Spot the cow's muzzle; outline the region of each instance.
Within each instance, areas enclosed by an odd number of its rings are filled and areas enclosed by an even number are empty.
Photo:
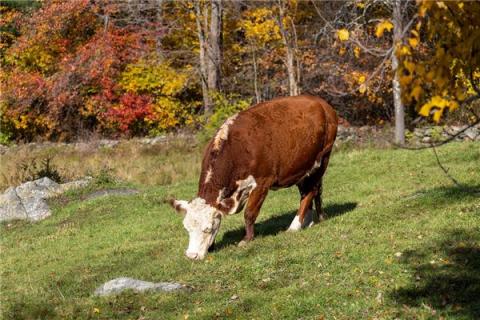
[[[186,256],[190,259],[197,260],[201,260],[205,257],[204,256],[197,254],[199,253],[186,251]]]

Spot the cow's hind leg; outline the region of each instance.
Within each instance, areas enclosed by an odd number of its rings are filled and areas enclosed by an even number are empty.
[[[320,221],[325,220],[326,216],[322,208],[322,204],[323,182],[323,177],[326,171],[329,162],[330,152],[328,152],[323,156],[321,166],[319,172],[319,177],[318,181],[317,190],[314,201],[315,203],[315,207],[316,215]]]
[[[310,212],[312,208],[312,201],[314,197],[315,193],[315,191],[311,191],[305,194],[302,194],[302,197],[299,209],[298,210],[296,215],[293,220],[288,229],[288,231],[297,231],[301,229],[304,224],[305,217],[309,210]]]
[[[260,211],[260,209],[267,195],[268,191],[268,187],[258,186],[252,191],[249,197],[248,201],[247,206],[244,213],[245,225],[245,235],[242,241],[237,245],[241,246],[245,245],[249,241],[253,240],[254,236],[254,225]]]

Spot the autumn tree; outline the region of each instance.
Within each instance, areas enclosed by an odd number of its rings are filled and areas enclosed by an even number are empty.
[[[418,7],[418,14],[420,18],[414,29],[412,29],[407,43],[400,50],[405,54],[400,54],[402,59],[402,83],[405,89],[403,99],[408,103],[415,105],[421,115],[427,117],[432,116],[434,121],[438,122],[447,111],[453,111],[462,106],[471,110],[474,120],[479,121],[479,117],[476,111],[480,94],[480,3],[475,1],[435,1],[420,1]]]

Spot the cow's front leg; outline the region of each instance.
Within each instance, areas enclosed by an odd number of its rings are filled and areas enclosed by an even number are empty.
[[[260,209],[267,195],[268,191],[268,187],[261,187],[257,186],[252,192],[249,197],[248,201],[247,206],[244,213],[245,227],[245,235],[242,241],[237,245],[242,246],[245,245],[254,238],[254,225],[260,211]]]

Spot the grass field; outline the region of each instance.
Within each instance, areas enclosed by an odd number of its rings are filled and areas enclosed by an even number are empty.
[[[334,154],[325,179],[324,203],[329,219],[309,229],[296,233],[285,232],[298,205],[298,194],[295,187],[270,193],[256,224],[257,237],[244,248],[235,245],[243,237],[243,215],[231,216],[224,220],[216,242],[216,249],[203,261],[190,261],[183,256],[188,240],[179,215],[161,201],[169,194],[188,199],[193,197],[197,186],[191,172],[198,172],[198,168],[190,170],[185,181],[154,187],[139,183],[126,184],[142,190],[137,195],[100,198],[95,200],[82,200],[89,191],[112,186],[98,185],[53,200],[54,214],[48,220],[34,224],[18,222],[1,225],[1,311],[4,319],[392,319],[480,319],[480,156],[480,145],[476,143],[448,144],[437,150],[443,164],[464,186],[456,187],[439,168],[431,150],[416,151],[371,149],[343,151]],[[131,292],[101,298],[91,295],[96,288],[107,280],[123,276],[152,281],[177,281],[194,286],[191,292],[138,294]],[[173,156],[178,167],[199,158],[199,150]],[[151,175],[155,175],[156,168],[151,168]]]

